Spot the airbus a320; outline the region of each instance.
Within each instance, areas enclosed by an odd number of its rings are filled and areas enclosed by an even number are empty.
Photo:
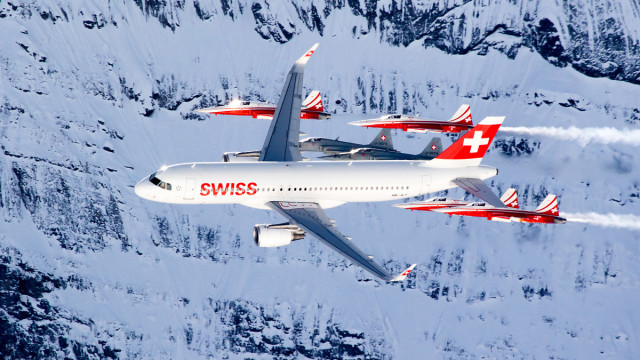
[[[496,168],[479,164],[505,117],[487,117],[433,160],[427,161],[318,161],[302,161],[298,142],[304,69],[317,44],[294,63],[288,74],[258,162],[233,163],[215,162],[193,162],[162,167],[136,184],[135,193],[144,199],[173,204],[240,204],[251,207],[276,211],[288,221],[281,224],[257,224],[254,228],[254,240],[258,246],[266,247],[283,246],[310,234],[328,246],[375,276],[387,281],[404,280],[416,264],[394,276],[358,248],[352,240],[340,232],[323,210],[350,202],[373,202],[408,198],[455,187],[456,180],[479,183],[497,174]]]

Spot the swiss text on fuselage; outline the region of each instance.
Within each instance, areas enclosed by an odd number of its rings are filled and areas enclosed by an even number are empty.
[[[240,182],[238,183],[202,183],[201,186],[200,196],[206,196],[210,195],[214,196],[225,195],[255,195],[257,190],[256,188],[257,184],[255,182],[247,183]]]

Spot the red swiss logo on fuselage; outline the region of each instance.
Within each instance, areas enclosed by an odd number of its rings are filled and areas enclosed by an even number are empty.
[[[240,183],[202,183],[201,186],[200,196],[206,196],[210,195],[214,196],[223,195],[255,195],[257,191],[256,186],[258,185],[254,182],[248,183],[238,182]]]

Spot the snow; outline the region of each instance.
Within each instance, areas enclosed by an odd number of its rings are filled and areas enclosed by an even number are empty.
[[[639,183],[637,123],[630,120],[640,94],[638,85],[588,77],[571,68],[558,68],[524,48],[513,60],[490,48],[487,54],[450,55],[414,43],[405,48],[381,43],[375,33],[354,38],[339,26],[363,21],[344,11],[334,13],[322,37],[297,25],[298,35],[284,45],[266,41],[256,35],[249,7],[234,21],[213,4],[218,14],[212,21],[199,21],[187,2],[174,32],[142,13],[132,1],[106,4],[68,1],[62,7],[74,19],[88,20],[88,14],[109,14],[109,25],[87,30],[80,21],[43,22],[38,16],[1,21],[6,36],[0,37],[1,141],[4,152],[0,157],[2,253],[16,252],[30,266],[62,278],[80,276],[85,286],[70,285],[46,295],[50,303],[72,317],[92,320],[87,326],[67,319],[70,338],[95,343],[105,338],[127,358],[193,358],[225,353],[232,358],[261,357],[257,354],[229,352],[221,314],[215,311],[216,301],[242,300],[263,309],[291,327],[299,315],[306,330],[317,328],[322,338],[330,322],[365,336],[364,347],[398,359],[424,357],[632,358],[640,352],[637,302],[640,280]],[[278,214],[237,206],[174,206],[148,202],[134,196],[132,184],[165,164],[219,160],[223,152],[260,149],[269,121],[219,116],[198,121],[184,119],[209,96],[223,102],[237,96],[276,101],[291,63],[316,41],[321,45],[306,66],[305,89],[320,89],[326,108],[337,113],[328,121],[303,121],[302,130],[311,135],[368,143],[377,130],[352,127],[346,123],[404,109],[428,118],[445,119],[462,103],[470,103],[475,122],[492,115],[506,115],[505,130],[496,140],[526,140],[533,153],[511,156],[492,146],[484,162],[501,170],[491,183],[497,194],[512,186],[518,189],[522,208],[534,209],[548,192],[559,195],[560,212],[572,220],[566,225],[507,224],[399,209],[388,203],[347,204],[326,212],[357,245],[394,273],[417,261],[418,265],[405,284],[381,283],[311,238],[281,249],[254,248],[251,232],[254,224],[282,222]],[[91,202],[103,213],[110,195],[114,196],[131,249],[124,252],[115,232],[106,232],[98,240],[83,226],[73,227],[75,214],[58,214],[67,200],[75,211]],[[35,174],[29,183],[39,198],[60,200],[52,205],[42,200],[34,211],[24,204],[13,167]],[[418,153],[431,136],[394,132],[394,145],[403,152]],[[79,248],[66,250],[54,236],[46,234],[50,226],[66,226]],[[169,90],[169,102],[202,95],[169,110],[151,96]],[[283,336],[289,347],[293,342],[283,330],[267,327],[259,336]],[[69,198],[56,194],[60,177],[70,186]],[[216,232],[212,245],[197,235],[200,228]],[[279,21],[296,16],[273,4]],[[130,99],[121,92],[122,80],[141,100]],[[451,190],[448,197],[469,197],[461,190]],[[326,348],[328,344],[309,341],[309,347]],[[457,137],[442,136],[445,147]],[[104,241],[104,249],[85,245]],[[184,330],[194,330],[190,344]],[[145,109],[154,109],[152,116],[143,116]],[[359,344],[352,337],[344,343]]]

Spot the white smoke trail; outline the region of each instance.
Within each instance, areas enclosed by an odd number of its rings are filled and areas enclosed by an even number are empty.
[[[635,146],[640,146],[640,129],[618,129],[610,127],[602,127],[580,128],[572,126],[568,128],[554,127],[501,127],[499,131],[522,134],[547,136],[576,141],[582,146],[585,146],[591,142],[606,144],[614,143]]]
[[[629,214],[615,214],[611,213],[601,214],[593,212],[586,213],[562,213],[562,216],[567,218],[567,222],[575,222],[588,223],[594,225],[606,227],[614,227],[632,230],[640,230],[640,216]]]

